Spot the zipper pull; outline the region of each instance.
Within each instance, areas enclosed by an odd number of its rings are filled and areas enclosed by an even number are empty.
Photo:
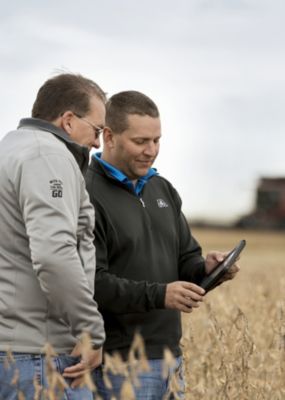
[[[145,204],[142,198],[139,198],[140,201],[143,207],[145,208]]]

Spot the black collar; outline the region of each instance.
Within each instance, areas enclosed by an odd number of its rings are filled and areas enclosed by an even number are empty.
[[[18,128],[30,128],[49,132],[56,136],[57,138],[65,143],[67,147],[74,156],[83,174],[86,172],[89,162],[89,151],[87,147],[79,145],[80,144],[75,143],[65,131],[59,128],[53,124],[47,121],[41,119],[35,118],[25,118],[20,120]]]

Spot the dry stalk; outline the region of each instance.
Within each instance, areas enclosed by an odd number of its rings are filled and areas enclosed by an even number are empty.
[[[46,371],[46,376],[48,387],[43,390],[44,397],[48,400],[57,400],[58,396],[63,396],[64,390],[68,386],[64,379],[62,375],[56,371],[56,368],[54,363],[54,359],[57,355],[54,350],[50,344],[46,344],[44,348],[45,357]]]

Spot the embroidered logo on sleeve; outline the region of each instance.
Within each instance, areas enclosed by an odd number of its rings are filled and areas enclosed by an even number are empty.
[[[63,194],[63,183],[61,180],[57,179],[54,179],[49,181],[50,185],[50,189],[51,191],[52,197],[57,198],[62,198]]]
[[[164,208],[168,207],[168,204],[162,199],[157,199],[157,203],[159,208]]]

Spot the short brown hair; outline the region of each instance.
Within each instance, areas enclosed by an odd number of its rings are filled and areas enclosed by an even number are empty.
[[[127,119],[128,115],[136,114],[142,116],[146,115],[155,118],[159,118],[159,111],[155,103],[148,97],[142,93],[137,91],[124,91],[114,95],[107,101],[106,108],[106,125],[111,128],[114,132],[118,133],[122,132],[128,128],[128,123]]]
[[[106,101],[106,95],[100,87],[94,82],[78,74],[67,73],[63,73],[48,80],[43,84],[39,90],[34,104],[32,110],[32,117],[42,119],[48,121],[53,121],[66,111],[69,110],[83,116],[87,114],[90,109],[90,98],[94,96],[98,97],[104,104]]]

